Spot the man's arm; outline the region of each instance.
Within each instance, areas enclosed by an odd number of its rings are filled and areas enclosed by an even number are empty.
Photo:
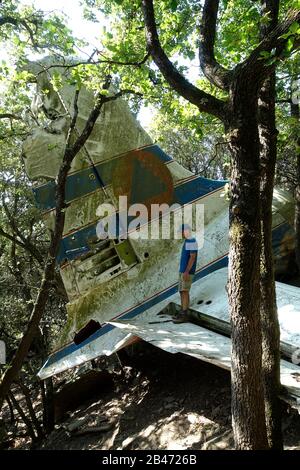
[[[185,271],[183,274],[184,279],[186,279],[186,281],[189,274],[190,274],[190,270],[192,267],[196,258],[196,253],[194,252],[190,254],[189,260]]]

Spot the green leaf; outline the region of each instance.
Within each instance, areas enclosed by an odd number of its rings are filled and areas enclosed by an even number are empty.
[[[271,53],[267,51],[261,51],[260,54],[261,58],[266,59],[270,57],[271,55]]]
[[[293,22],[289,29],[289,31],[293,34],[299,34],[300,32],[300,27],[298,22]]]
[[[267,60],[266,61],[266,65],[268,66],[273,64],[279,59],[276,57],[271,57]]]
[[[287,52],[290,52],[292,50],[294,43],[294,37],[290,37],[287,42],[286,45],[285,49],[286,49]]]
[[[172,11],[176,11],[178,6],[178,0],[170,0],[170,1],[169,5]]]

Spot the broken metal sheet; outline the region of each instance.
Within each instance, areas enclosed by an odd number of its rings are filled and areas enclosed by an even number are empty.
[[[124,332],[120,329],[112,328],[108,325],[105,325],[104,327],[97,331],[86,340],[76,346],[74,342],[68,345],[68,346],[56,352],[51,355],[38,373],[38,377],[42,380],[69,369],[101,356],[109,356],[126,346],[134,342],[135,338],[131,333]]]
[[[31,62],[25,67],[37,77],[36,95],[32,104],[36,115],[42,110],[50,120],[50,124],[45,128],[37,125],[32,135],[24,142],[24,160],[27,173],[30,179],[35,180],[40,178],[55,179],[58,173],[59,167],[63,157],[69,124],[69,117],[73,112],[73,106],[76,87],[69,82],[67,77],[59,91],[55,90],[51,84],[51,77],[62,70],[58,67],[49,68],[49,65],[58,65],[57,58],[46,57],[36,62]],[[84,147],[74,159],[71,166],[71,171],[83,170],[92,163],[97,164],[112,157],[152,143],[151,139],[135,118],[125,100],[117,99],[112,101],[105,103],[91,133]],[[78,115],[76,123],[76,132],[81,133],[86,124],[89,115],[95,104],[95,97],[92,90],[81,87],[78,99]],[[110,89],[110,93],[114,94],[115,90]]]
[[[139,313],[147,309],[151,297],[151,304],[155,303],[159,304],[163,298],[170,296],[176,291],[178,279],[178,266],[180,251],[180,241],[172,240],[135,240],[130,238],[130,242],[140,262],[129,269],[124,267],[114,275],[106,277],[102,282],[97,275],[87,276],[82,274],[86,264],[95,263],[95,272],[97,268],[97,254],[92,256],[89,260],[80,260],[72,265],[64,267],[63,274],[64,283],[70,290],[73,285],[72,300],[67,306],[68,314],[68,320],[61,334],[59,346],[71,341],[76,331],[83,327],[91,318],[102,323],[123,315],[126,311],[139,309]],[[219,217],[215,216],[206,225],[204,241],[204,246],[198,259],[197,271],[194,280],[196,281],[213,271],[227,265],[227,239],[228,221],[222,212]],[[287,224],[282,224],[272,230],[275,235]],[[72,243],[76,243],[77,232],[74,236]],[[69,245],[68,249],[72,250],[77,247]],[[217,197],[212,209],[218,204]],[[212,203],[212,195],[207,197]]]
[[[169,316],[157,316],[156,314],[145,312],[145,313],[132,319],[110,321],[109,324],[118,327],[124,332],[131,333],[152,344],[172,354],[181,353],[193,356],[226,369],[230,369],[230,340],[224,336],[193,324],[192,323],[174,324]]]
[[[182,353],[197,358],[228,370],[230,370],[231,364],[231,339],[191,323],[174,324],[172,321],[166,322],[166,318],[146,311],[144,314],[132,319],[111,321],[110,324],[119,328],[126,333],[131,333],[147,342],[168,352],[173,353]],[[284,360],[281,360],[281,383],[286,389],[289,394],[300,396],[300,367]]]
[[[109,355],[115,351],[115,345],[124,335],[121,330],[117,329],[110,325],[104,325],[99,331],[87,338],[83,344],[79,346],[74,345],[74,343],[70,342],[57,351],[51,354],[47,361],[39,373],[40,378],[46,378],[83,363],[95,357],[103,355]],[[139,302],[132,307],[127,309],[120,317],[125,318],[134,317],[146,311],[150,311],[156,314],[160,312],[167,306],[169,302],[179,302],[179,295],[177,289],[177,284],[173,284],[168,288],[161,291],[158,295],[147,298]],[[224,257],[201,270],[195,275],[195,279],[202,277],[227,263],[227,257]],[[128,305],[131,306],[131,289],[128,287],[127,297]],[[140,281],[141,300],[145,295],[142,289],[142,284]],[[119,347],[117,344],[117,350],[126,345],[123,344]],[[118,286],[114,291],[118,296]],[[116,318],[116,316],[111,315],[108,319]],[[108,310],[109,305],[106,305],[106,310]],[[104,323],[101,318],[100,324]],[[99,308],[99,301],[96,306]],[[95,356],[96,351],[98,351],[97,355]],[[124,306],[124,298],[123,300],[123,308]],[[113,334],[112,330],[115,330]]]
[[[125,329],[126,324],[133,325],[137,322],[145,322],[148,318],[150,322],[165,321],[171,319],[167,315],[163,318],[157,314],[162,312],[170,302],[180,304],[180,295],[172,288],[170,296],[165,294],[156,302],[141,304],[121,317],[110,321],[110,325],[106,325],[80,345],[76,346],[72,342],[59,351],[51,355],[39,373],[40,378],[45,378],[81,364],[89,360],[102,355],[109,355],[126,346],[133,338],[135,332],[129,328],[129,331]],[[222,344],[228,340],[220,334],[219,350],[215,350],[215,334],[206,329],[190,324],[183,324],[180,331],[177,325],[168,323],[154,323],[147,326],[153,328],[150,339],[158,346],[170,352],[176,352],[182,346],[188,355],[196,355],[202,358],[203,352],[199,345],[206,344],[210,354],[205,356],[204,360],[214,363],[216,357],[221,367],[229,367],[229,360],[228,351],[222,349]],[[204,277],[197,276],[191,290],[191,308],[229,323],[228,302],[225,286],[227,282],[228,269],[225,267],[211,272]],[[296,287],[277,282],[276,287],[279,318],[281,329],[281,340],[295,347],[300,349],[300,297],[298,288]],[[172,337],[171,343],[168,334],[170,329]],[[177,332],[186,331],[184,335]]]
[[[229,309],[227,293],[225,287],[227,282],[228,268],[222,268],[210,274],[194,284],[191,290],[191,308],[224,321],[229,322]],[[281,341],[282,341],[295,347],[300,348],[300,292],[298,287],[285,284],[280,282],[276,282],[276,295],[278,312],[281,334]]]
[[[144,340],[170,353],[181,353],[189,355],[229,370],[230,364],[231,340],[223,335],[208,330],[192,323],[174,324],[168,315],[158,315],[151,309],[132,319],[121,319],[108,322],[125,332],[134,334]],[[222,268],[210,274],[193,284],[191,291],[191,308],[229,323],[228,300],[226,290],[228,268]],[[300,348],[300,297],[298,288],[278,282],[276,282],[276,290],[278,311],[281,333],[281,340],[296,348]],[[281,359],[281,382],[288,392],[289,397],[293,397],[296,405],[300,402],[300,366]],[[174,294],[173,300],[179,304],[179,295]]]

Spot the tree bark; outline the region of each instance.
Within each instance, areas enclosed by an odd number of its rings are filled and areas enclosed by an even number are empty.
[[[232,407],[233,427],[236,447],[242,449],[267,449],[268,444],[265,419],[264,392],[262,377],[262,359],[260,307],[260,258],[261,238],[260,215],[260,177],[257,105],[258,92],[264,81],[275,70],[275,64],[270,66],[262,59],[261,52],[274,50],[277,56],[283,52],[287,39],[282,36],[294,21],[299,21],[300,11],[292,11],[284,21],[270,32],[249,55],[247,59],[230,71],[224,70],[216,61],[214,54],[214,45],[219,1],[215,0],[206,0],[203,9],[199,54],[201,68],[211,82],[222,88],[229,89],[229,101],[212,100],[212,96],[203,95],[203,91],[188,82],[179,72],[171,62],[161,46],[155,20],[153,0],[142,0],[142,8],[146,30],[147,47],[155,63],[171,87],[197,107],[201,111],[210,113],[221,119],[230,135],[230,147],[232,155],[231,193],[230,214],[229,288],[229,300],[232,328]]]
[[[14,409],[10,399],[8,395],[7,394],[6,400],[9,407],[10,413],[10,424],[13,425],[15,424],[15,422]]]
[[[241,76],[233,85],[231,91],[231,101],[232,105],[231,114],[234,118],[230,122],[229,130],[232,159],[231,182],[231,197],[229,213],[230,228],[229,233],[230,242],[229,257],[229,304],[232,332],[231,374],[232,378],[232,423],[236,448],[245,450],[264,449],[268,447],[265,419],[264,394],[262,379],[262,358],[260,308],[260,186],[259,139],[257,121],[257,93],[249,85],[251,81],[245,82],[245,77]]]
[[[42,395],[43,411],[43,424],[46,434],[50,434],[54,428],[55,421],[54,416],[54,394],[52,377],[40,382],[41,391]]]
[[[223,120],[225,116],[225,102],[220,100],[198,88],[191,83],[183,76],[169,59],[161,46],[156,25],[153,0],[142,0],[141,7],[143,12],[146,31],[146,38],[147,48],[157,66],[166,80],[171,86],[176,91],[187,100],[199,108],[200,111],[207,112]]]
[[[281,405],[279,397],[281,387],[280,380],[280,329],[277,311],[272,243],[272,211],[273,193],[277,152],[277,134],[275,112],[275,83],[276,79],[274,70],[265,80],[258,96],[258,115],[260,146],[261,180],[261,228],[262,236],[260,276],[261,304],[262,346],[263,379],[264,385],[266,423],[269,448],[283,450],[281,423]],[[269,22],[260,24],[260,36],[261,41],[276,26],[278,15],[278,0],[262,0],[262,15],[268,14]]]
[[[32,424],[30,420],[26,415],[22,407],[19,403],[14,396],[12,392],[9,392],[9,398],[11,401],[14,407],[18,412],[21,418],[25,424],[27,428],[29,436],[30,436],[33,442],[36,442],[37,438]]]
[[[199,50],[199,56],[201,68],[204,74],[211,83],[222,89],[228,90],[232,76],[232,71],[226,69],[216,61],[214,51],[216,32],[217,19],[219,7],[219,0],[206,0],[203,7],[202,21],[200,27]]]
[[[296,176],[295,199],[295,212],[294,225],[296,237],[295,238],[295,250],[296,260],[299,272],[300,272],[300,135],[299,122],[300,116],[299,103],[291,101],[291,117],[295,120],[294,124],[295,128],[294,136],[295,134],[296,160]]]
[[[44,436],[44,434],[38,419],[37,418],[33,405],[31,400],[30,391],[26,385],[20,381],[19,380],[18,384],[24,395],[25,399],[32,425],[36,432],[37,436],[37,438],[41,440]]]
[[[262,245],[261,250],[261,276],[260,280],[261,296],[262,347],[263,351],[263,374],[265,394],[266,421],[269,445],[271,449],[282,449],[281,414],[281,407],[279,396],[281,387],[280,382],[280,330],[277,311],[274,272],[272,242],[272,206],[276,159],[277,137],[277,132],[275,124],[275,74],[272,74],[264,83],[259,95],[259,121],[260,143],[260,155],[262,167],[261,196],[262,209],[261,214]]]
[[[54,410],[54,390],[52,377],[40,381],[40,386],[42,398],[43,412],[43,426],[46,434],[50,434],[54,428],[55,421],[54,416],[55,415]],[[45,327],[43,331],[43,352],[42,357],[43,363],[46,358],[49,352],[47,347],[48,343],[48,327]]]

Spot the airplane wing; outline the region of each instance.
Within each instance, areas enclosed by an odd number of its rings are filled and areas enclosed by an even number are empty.
[[[231,351],[230,328],[226,288],[228,268],[222,268],[210,274],[194,283],[191,292],[191,311],[196,322],[199,311],[198,324],[190,323],[174,324],[170,318],[170,304],[165,310],[165,315],[156,313],[151,309],[131,319],[120,319],[108,323],[121,329],[124,333],[131,333],[152,344],[170,353],[181,353],[189,355],[223,368],[230,370],[231,364],[230,357]],[[277,304],[281,333],[281,345],[284,355],[291,355],[295,352],[295,359],[299,358],[298,365],[288,360],[281,359],[281,382],[287,392],[287,396],[283,396],[288,402],[300,410],[300,342],[300,293],[299,288],[281,283],[276,281]],[[179,298],[176,294],[173,299],[173,312],[179,308]],[[217,333],[218,328],[223,334]]]
[[[226,288],[228,270],[226,266],[211,273],[193,283],[191,291],[191,310],[197,321],[197,311],[200,315],[198,324],[190,323],[174,324],[171,319],[170,314],[180,307],[180,298],[177,292],[146,310],[134,316],[124,316],[110,321],[103,327],[94,333],[79,345],[71,344],[51,355],[39,374],[42,379],[102,355],[111,355],[139,338],[171,353],[181,353],[189,355],[229,370],[230,366],[230,352],[231,348],[228,303]],[[281,343],[285,356],[295,351],[300,350],[300,295],[299,288],[281,283],[276,282],[278,312],[281,331]],[[300,408],[300,367],[289,360],[281,359],[281,382],[287,393],[285,399],[294,406]]]

